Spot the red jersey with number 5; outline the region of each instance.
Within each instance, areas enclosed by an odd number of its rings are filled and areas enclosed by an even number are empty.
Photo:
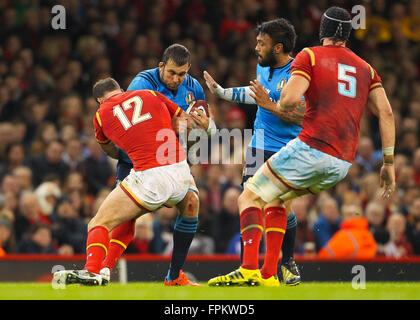
[[[185,151],[180,145],[175,132],[172,126],[172,118],[178,116],[182,110],[180,107],[160,93],[149,90],[139,90],[135,91],[130,91],[112,96],[101,104],[93,119],[96,138],[99,143],[107,143],[111,140],[116,146],[125,151],[133,163],[134,170],[139,171],[180,162],[186,159]]]
[[[308,145],[316,149],[340,159],[350,162],[354,160],[358,143],[360,122],[363,112],[368,100],[369,91],[381,87],[381,79],[372,67],[348,48],[334,45],[304,48],[296,57],[291,67],[291,76],[304,76],[310,83],[309,87],[305,94],[306,110],[299,138]]]

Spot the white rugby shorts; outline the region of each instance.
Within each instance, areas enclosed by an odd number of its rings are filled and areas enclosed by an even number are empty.
[[[181,162],[169,165],[152,168],[141,171],[136,171],[132,168],[130,173],[119,185],[122,189],[139,207],[149,211],[154,211],[163,206],[173,207],[184,198],[190,187],[191,175],[189,167],[186,160]]]

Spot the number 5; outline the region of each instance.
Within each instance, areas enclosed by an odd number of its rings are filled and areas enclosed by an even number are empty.
[[[342,95],[347,97],[354,98],[356,97],[356,78],[353,76],[347,74],[346,72],[354,73],[355,74],[356,73],[356,69],[355,67],[343,64],[338,64],[338,80],[340,80],[345,82],[347,83],[338,82],[338,93]]]

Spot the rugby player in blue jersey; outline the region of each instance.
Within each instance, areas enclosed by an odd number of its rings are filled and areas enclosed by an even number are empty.
[[[272,21],[265,22],[257,27],[257,43],[255,49],[258,59],[258,63],[256,71],[257,79],[250,82],[250,86],[234,88],[223,88],[204,70],[204,77],[211,92],[216,94],[222,99],[244,104],[257,104],[258,108],[254,125],[254,133],[247,150],[243,178],[243,183],[253,176],[263,163],[300,133],[305,107],[303,99],[301,105],[295,110],[288,112],[279,111],[275,104],[280,98],[281,90],[290,77],[290,68],[294,59],[290,56],[294,48],[296,36],[294,28],[286,19],[277,19]],[[283,280],[286,285],[298,285],[301,280],[299,271],[294,260],[294,251],[297,223],[290,202],[286,203],[287,225],[286,231],[273,227],[266,233],[267,239],[267,252],[270,256],[270,246],[272,242],[269,238],[275,238],[284,234],[281,267]],[[251,279],[245,274],[238,275],[232,274],[222,277],[217,277],[210,280],[208,285],[242,284]],[[267,222],[268,215],[275,220],[276,212],[274,204],[267,207],[264,213],[266,217],[266,230],[268,229]],[[276,286],[278,282],[277,278],[269,281],[259,281],[264,284]],[[249,263],[249,269],[259,269],[254,261]],[[269,261],[265,261],[262,271],[267,267],[273,268],[278,266],[271,266]],[[262,232],[257,227],[255,232]],[[261,226],[260,222],[253,224]],[[241,245],[250,245],[245,242]],[[264,217],[260,217],[262,222]]]
[[[164,51],[162,59],[157,68],[143,71],[137,74],[130,84],[127,90],[140,90],[147,89],[159,92],[174,102],[185,111],[191,102],[198,100],[205,100],[204,92],[199,82],[188,74],[191,64],[191,55],[187,48],[179,44],[173,44]],[[190,189],[184,199],[176,205],[180,213],[177,218],[174,229],[173,238],[173,251],[169,270],[164,282],[166,286],[197,286],[198,284],[189,280],[181,270],[197,228],[199,207],[198,190],[191,175]],[[101,268],[101,275],[109,278],[110,273],[118,260],[134,236],[135,226],[134,219],[116,227],[111,233],[109,250]],[[130,172],[133,166],[132,162],[124,151],[120,149],[118,155],[113,156],[118,159],[116,178],[118,183],[123,180]],[[206,130],[209,136],[214,134],[217,130],[214,121],[198,109],[199,116],[193,113],[189,114],[196,123],[198,128]]]

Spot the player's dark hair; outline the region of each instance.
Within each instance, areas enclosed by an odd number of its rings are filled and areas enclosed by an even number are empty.
[[[186,64],[190,65],[191,63],[191,55],[188,49],[184,46],[180,44],[172,44],[172,45],[166,48],[163,54],[162,58],[162,62],[167,63],[167,61],[171,60],[178,66],[182,66]]]
[[[296,38],[296,34],[294,26],[287,20],[283,18],[265,22],[257,26],[256,30],[260,34],[266,34],[272,39],[273,45],[280,43],[283,45],[283,49],[284,53],[291,53],[295,46]]]
[[[329,7],[324,13],[321,20],[319,36],[321,42],[326,38],[330,39],[334,42],[341,41],[347,41],[350,35],[351,29],[351,17],[349,13],[345,9],[338,7]]]
[[[96,82],[93,87],[92,93],[95,100],[98,101],[98,97],[99,98],[103,97],[106,93],[111,91],[120,89],[120,87],[117,81],[110,77],[104,79],[102,79]]]

